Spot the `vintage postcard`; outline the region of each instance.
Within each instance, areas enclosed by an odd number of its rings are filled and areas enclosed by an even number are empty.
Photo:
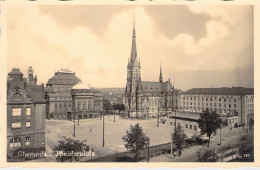
[[[110,166],[102,163],[121,163],[112,166],[146,166],[191,167],[209,166],[214,167],[226,167],[256,166],[259,147],[255,139],[258,130],[255,119],[255,74],[254,70],[256,58],[255,48],[256,11],[257,5],[253,3],[243,4],[219,3],[214,4],[164,3],[103,3],[95,4],[87,3],[79,4],[75,2],[41,3],[34,2],[17,4],[5,2],[1,4],[2,25],[1,36],[3,45],[1,75],[1,107],[2,113],[1,130],[2,150],[1,159],[5,166],[16,165],[37,167],[44,162],[59,168],[61,163],[68,162],[75,164],[61,164],[62,167],[81,166]]]

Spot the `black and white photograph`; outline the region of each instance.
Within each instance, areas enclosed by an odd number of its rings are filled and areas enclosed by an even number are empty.
[[[220,162],[254,162],[254,6],[245,4],[237,5],[173,5],[109,5],[61,4],[50,4],[24,5],[14,4],[6,6],[6,84],[6,99],[6,162],[83,162],[87,163],[108,162]]]

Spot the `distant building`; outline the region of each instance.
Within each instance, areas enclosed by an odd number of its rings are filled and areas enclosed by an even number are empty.
[[[47,103],[46,118],[49,119],[67,119],[67,115],[68,111],[72,111],[72,101],[71,90],[73,86],[77,84],[81,81],[75,74],[75,73],[67,69],[62,69],[58,71],[57,71],[53,77],[49,79],[46,85],[46,97]]]
[[[152,117],[160,115],[167,114],[174,110],[174,107],[176,107],[176,102],[175,104],[173,98],[177,99],[175,92],[174,88],[170,81],[170,80],[163,82],[162,69],[160,68],[159,82],[149,81],[142,81],[140,72],[141,68],[140,61],[137,57],[135,26],[133,29],[132,46],[130,60],[128,61],[127,72],[127,80],[125,92],[125,98],[124,98],[126,109],[126,113],[128,113],[128,117],[137,118],[141,118]]]
[[[95,118],[99,116],[103,110],[103,95],[98,91],[90,88],[89,86],[82,83],[79,83],[73,87],[71,91],[72,99],[72,111],[69,111],[68,114],[68,119],[70,119],[74,118],[74,115],[81,119]]]
[[[194,88],[187,91],[179,94],[179,100],[178,104],[180,110],[198,112],[202,112],[207,108],[218,113],[223,116],[238,116],[238,123],[247,125],[249,119],[248,117],[254,114],[254,88],[234,87],[231,88]]]
[[[28,82],[26,78],[23,78],[23,73],[20,72],[19,68],[13,68],[11,72],[8,74],[7,89],[7,149],[8,157],[16,156],[15,150],[23,148],[23,149],[30,148],[41,148],[43,151],[45,147],[45,121],[46,103],[44,93],[44,84],[37,85],[37,76],[33,77],[33,71],[32,67],[29,67],[28,72]]]

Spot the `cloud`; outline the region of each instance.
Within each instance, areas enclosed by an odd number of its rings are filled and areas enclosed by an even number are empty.
[[[141,67],[142,80],[151,80],[158,81],[160,62],[162,62],[164,79],[170,78],[178,88],[190,88],[194,86],[204,86],[206,81],[214,81],[207,77],[214,77],[214,73],[219,73],[216,77],[221,78],[220,73],[229,72],[224,80],[232,79],[233,86],[247,80],[247,86],[253,86],[253,17],[252,6],[209,6],[205,7],[191,6],[171,6],[156,8],[148,6],[126,6],[122,9],[118,6],[105,6],[107,16],[99,15],[104,7],[95,6],[94,10],[84,10],[90,7],[74,7],[54,6],[50,7],[30,6],[23,8],[19,6],[8,7],[8,37],[7,41],[8,63],[8,72],[13,67],[20,67],[24,74],[29,65],[33,66],[40,82],[46,83],[49,78],[53,76],[55,71],[63,67],[71,68],[79,78],[95,87],[125,87],[126,79],[127,60],[130,56],[133,21],[133,12],[135,11],[136,19],[137,53],[141,61]],[[171,22],[165,24],[166,20],[172,20],[173,11],[178,9],[178,16]],[[193,79],[201,80],[201,83],[189,80],[191,78],[190,74],[195,72]],[[221,81],[218,86],[230,85],[230,82]],[[233,80],[234,75],[240,75],[240,79]],[[178,25],[182,19],[186,22]],[[64,19],[69,15],[68,21]],[[53,12],[57,9],[57,15]],[[194,20],[199,23],[190,22]],[[192,27],[188,29],[184,27]],[[192,28],[196,28],[193,32]],[[248,81],[247,77],[251,77]]]

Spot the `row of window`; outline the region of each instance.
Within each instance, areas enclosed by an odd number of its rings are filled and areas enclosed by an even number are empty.
[[[71,111],[71,104],[70,102],[67,106],[67,103],[64,103],[62,107],[62,105],[60,102],[59,106],[58,108],[58,104],[55,104],[55,112],[62,111]]]
[[[193,130],[197,131],[197,126],[195,125],[191,125],[185,124],[185,127],[191,129],[195,129]],[[176,123],[174,122],[175,123],[171,122],[170,123],[172,126],[174,124],[175,127]],[[179,127],[180,125],[180,123],[177,124]]]
[[[234,109],[220,109],[214,108],[216,109],[208,108],[212,111],[215,111],[219,113],[235,113],[236,115],[237,111],[236,109],[232,110]],[[203,111],[207,109],[202,107],[200,107],[202,108],[198,107],[181,107],[180,109],[188,110]]]
[[[21,131],[21,122],[13,122],[11,125],[12,132],[16,132]],[[26,121],[25,128],[26,126],[26,130],[30,130],[31,126],[31,122],[30,121]]]
[[[213,101],[213,98],[204,98],[202,97],[201,99],[200,97],[196,98],[196,96],[194,97],[183,97],[183,100],[195,100],[196,102],[197,98],[199,102],[200,100],[203,101],[205,100],[204,99],[206,100],[205,101]],[[221,102],[222,101],[227,102],[227,99],[226,98],[222,99],[224,98],[218,98],[218,101]],[[230,97],[228,100],[230,103],[232,101]],[[216,98],[215,96],[214,101],[217,101],[217,97]],[[236,100],[234,97],[233,101],[236,102]]]
[[[10,148],[18,147],[21,147],[22,143],[20,138],[14,138],[10,140],[10,146],[9,144]],[[30,137],[26,137],[25,140],[25,144],[26,146],[30,145]]]
[[[12,108],[12,116],[21,116],[22,112],[22,108]],[[30,116],[31,114],[31,108],[26,108],[26,116]]]
[[[218,107],[223,107],[221,106],[226,107],[228,106],[230,109],[232,106],[232,104],[223,104],[223,105],[220,103],[218,103]],[[203,105],[208,106],[213,106],[213,103],[201,103],[201,106],[205,106]],[[191,105],[197,106],[196,105],[200,106],[200,102],[196,103],[195,101],[194,103],[190,102],[190,106]],[[185,106],[186,105],[184,104],[189,105],[189,102],[187,102],[183,101],[183,105]],[[217,103],[214,103],[214,107],[217,107]],[[233,107],[236,108],[236,104],[233,104]]]

